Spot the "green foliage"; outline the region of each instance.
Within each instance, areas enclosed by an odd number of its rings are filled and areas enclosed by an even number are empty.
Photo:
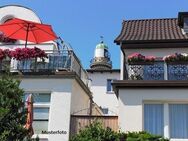
[[[0,78],[0,141],[21,141],[26,137],[27,137],[28,132],[24,127],[24,126],[26,122],[26,111],[24,111],[24,102],[22,101],[23,93],[24,93],[22,89],[19,88],[20,81],[12,79],[10,76],[7,75]]]
[[[160,136],[150,134],[144,131],[140,131],[142,132],[129,132],[127,133],[127,137],[126,141],[170,141],[167,139],[165,139]]]
[[[167,139],[165,139],[160,136],[153,135],[146,132],[133,132],[123,133],[119,132],[119,133],[113,131],[109,128],[103,128],[101,123],[99,122],[94,122],[94,123],[82,130],[76,135],[71,138],[70,141],[170,141]]]

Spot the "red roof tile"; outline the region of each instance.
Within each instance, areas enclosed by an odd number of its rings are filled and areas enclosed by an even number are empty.
[[[120,35],[116,38],[114,42],[118,44],[121,42],[137,41],[145,41],[168,40],[183,40],[188,39],[188,35],[184,35],[181,29],[178,25],[178,19],[176,18],[170,18],[166,19],[154,19],[136,20],[131,20],[123,21],[122,28]]]

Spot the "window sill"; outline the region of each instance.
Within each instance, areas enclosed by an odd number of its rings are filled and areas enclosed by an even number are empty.
[[[187,141],[188,139],[170,139],[170,141]]]
[[[114,94],[114,91],[108,91],[105,93],[110,94]]]
[[[40,140],[45,141],[47,141],[49,137],[48,134],[35,134],[31,137],[34,139],[38,136],[40,139]]]

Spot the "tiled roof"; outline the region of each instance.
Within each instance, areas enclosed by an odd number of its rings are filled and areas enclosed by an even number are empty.
[[[188,35],[184,34],[183,33],[181,29],[178,25],[178,19],[176,18],[168,18],[164,19],[154,19],[136,20],[131,20],[123,21],[122,25],[122,29],[120,35],[116,38],[114,42],[118,44],[121,42],[137,41],[145,41],[168,40],[183,40],[188,39]]]

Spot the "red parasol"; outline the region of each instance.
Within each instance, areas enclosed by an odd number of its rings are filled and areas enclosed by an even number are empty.
[[[16,18],[15,18],[8,21],[3,24],[0,25],[0,31],[3,32],[6,36],[6,37],[14,39],[24,40],[26,41],[25,46],[26,48],[27,44],[27,40],[28,41],[36,43],[40,43],[57,39],[57,37],[55,33],[53,31],[51,25],[36,23],[37,22],[28,21]]]

